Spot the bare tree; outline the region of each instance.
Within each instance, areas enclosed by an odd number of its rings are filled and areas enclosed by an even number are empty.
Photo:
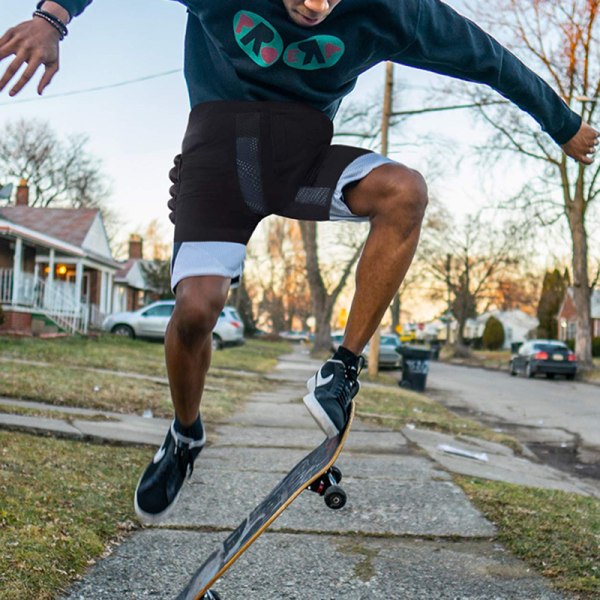
[[[431,278],[431,295],[433,300],[444,300],[448,291],[450,296],[450,308],[458,323],[457,346],[464,346],[464,330],[467,319],[475,317],[477,313],[488,308],[497,295],[498,288],[511,270],[517,269],[522,262],[529,228],[521,223],[505,223],[498,225],[490,220],[485,220],[481,213],[468,217],[463,225],[456,223],[444,207],[433,205],[424,227],[416,265],[422,276]]]
[[[318,247],[318,230],[316,222],[302,221],[300,224],[306,257],[306,273],[309,286],[313,312],[315,319],[315,338],[312,352],[316,353],[329,350],[331,346],[331,321],[334,307],[339,296],[346,284],[362,251],[363,240],[354,244],[354,248],[349,258],[345,260],[336,260],[340,270],[336,270],[335,276],[329,278],[333,282],[328,286],[326,275],[319,260]]]
[[[241,318],[244,325],[244,333],[246,337],[251,337],[258,331],[252,299],[247,288],[245,278],[242,278],[239,285],[231,290],[228,301],[228,303],[234,306],[237,310]]]
[[[591,289],[587,222],[592,205],[600,193],[600,166],[588,167],[574,163],[561,153],[548,136],[538,131],[523,113],[504,107],[500,109],[480,106],[480,116],[497,132],[485,147],[496,156],[499,151],[509,151],[528,161],[532,168],[532,179],[515,203],[519,208],[533,212],[543,224],[550,224],[564,218],[568,224],[572,245],[572,266],[574,298],[577,309],[576,349],[579,361],[585,365],[591,365]],[[598,0],[492,0],[484,5],[478,3],[475,11],[480,22],[487,22],[502,39],[550,82],[569,105],[588,122],[593,122],[600,94],[600,32]],[[481,105],[489,99],[488,93],[479,88],[470,95]]]
[[[311,313],[310,293],[307,284],[304,251],[298,222],[277,217],[272,217],[265,224],[265,248],[258,256],[254,248],[249,255],[253,258],[257,268],[249,270],[249,276],[252,280],[256,291],[259,312],[265,314],[270,325],[275,333],[292,328],[294,321],[299,321],[304,325]]]
[[[102,208],[108,195],[107,177],[99,169],[100,161],[86,150],[87,138],[81,135],[68,136],[63,142],[46,122],[22,119],[8,124],[0,134],[0,174],[3,180],[11,178],[18,179],[23,178],[27,180],[30,188],[30,206],[49,207],[48,206]]]

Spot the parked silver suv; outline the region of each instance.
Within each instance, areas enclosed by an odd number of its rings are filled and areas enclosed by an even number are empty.
[[[175,304],[175,300],[165,300],[155,302],[136,311],[115,313],[107,316],[101,328],[114,334],[134,338],[164,338],[167,326],[172,314]],[[238,345],[244,343],[244,327],[240,316],[233,307],[225,306],[213,331],[213,348],[218,349],[228,345]]]

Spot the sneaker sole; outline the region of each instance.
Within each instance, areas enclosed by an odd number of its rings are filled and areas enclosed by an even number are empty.
[[[137,492],[139,485],[141,482],[141,477],[134,493],[134,507],[136,515],[146,524],[152,524],[150,525],[158,524],[166,518],[174,509],[178,501],[185,482],[169,506],[163,511],[159,513],[148,513],[141,509],[137,500]]]
[[[326,412],[316,398],[313,392],[311,392],[304,396],[303,399],[305,406],[317,424],[329,438],[335,437],[339,434],[339,430],[331,420]]]

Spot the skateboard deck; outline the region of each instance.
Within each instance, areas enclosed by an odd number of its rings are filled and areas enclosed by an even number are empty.
[[[332,438],[327,438],[316,448],[295,465],[288,473],[223,542],[219,544],[215,550],[194,574],[183,591],[174,600],[208,600],[220,597],[209,589],[291,503],[307,488],[325,497],[325,501],[330,508],[340,508],[345,504],[346,496],[342,489],[337,485],[341,479],[341,472],[334,465],[345,443],[351,428],[355,410],[353,402],[347,426],[343,432]]]

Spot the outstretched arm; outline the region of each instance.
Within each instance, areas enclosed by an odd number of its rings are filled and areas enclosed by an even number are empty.
[[[581,119],[556,93],[545,81],[525,65],[513,54],[477,25],[457,12],[440,0],[416,0],[419,9],[418,24],[413,33],[411,43],[392,58],[395,62],[469,81],[487,84],[533,117],[564,151],[568,155],[585,164],[590,164],[598,133]]]
[[[21,76],[16,82],[9,93],[13,97],[27,84],[42,65],[46,68],[38,86],[38,93],[41,94],[51,81],[59,68],[59,48],[60,34],[52,25],[42,18],[35,17],[8,30],[0,39],[0,62],[9,57],[15,56],[0,79],[0,93],[15,76],[23,65],[27,65]],[[71,15],[59,2],[47,1],[40,5],[43,10],[54,15],[66,24],[70,21]]]

